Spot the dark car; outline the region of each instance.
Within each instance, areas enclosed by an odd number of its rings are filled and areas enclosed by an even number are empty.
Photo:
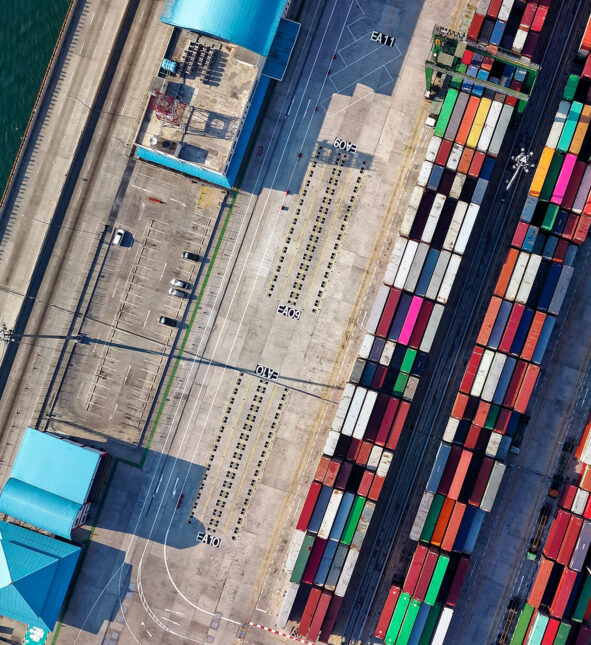
[[[158,321],[160,324],[171,327],[176,327],[178,326],[178,322],[174,319],[166,316],[159,316]]]
[[[196,262],[201,260],[201,256],[195,253],[194,253],[187,251],[183,251],[182,256],[185,259]]]

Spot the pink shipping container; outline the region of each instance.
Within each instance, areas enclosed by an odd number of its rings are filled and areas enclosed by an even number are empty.
[[[550,201],[555,204],[560,205],[563,200],[577,159],[576,155],[571,154],[567,154],[565,159]]]
[[[408,345],[416,321],[424,299],[416,296],[413,298],[402,329],[398,341],[401,345]]]

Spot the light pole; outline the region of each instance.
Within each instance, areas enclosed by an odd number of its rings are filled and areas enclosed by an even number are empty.
[[[530,160],[533,154],[531,151],[525,154],[525,150],[522,146],[519,153],[511,158],[514,163],[512,165],[512,169],[514,172],[511,178],[507,183],[506,190],[508,191],[511,187],[519,174],[520,170],[524,170],[525,174],[530,172],[528,171],[536,165]]]
[[[2,322],[0,326],[0,341],[8,344],[27,337],[34,338],[44,338],[68,340],[73,340],[79,342],[84,342],[85,337],[84,334],[66,335],[38,334],[15,334],[13,330],[8,328],[5,322]]]

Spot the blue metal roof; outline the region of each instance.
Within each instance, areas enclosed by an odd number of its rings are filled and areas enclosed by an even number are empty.
[[[79,547],[47,537],[19,526],[0,521],[0,614],[22,622],[51,632],[55,625],[80,554]]]
[[[178,27],[211,35],[238,45],[264,56],[268,54],[287,0],[167,0],[161,19],[165,23]]]

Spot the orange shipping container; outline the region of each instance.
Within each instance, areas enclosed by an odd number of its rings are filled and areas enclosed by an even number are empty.
[[[538,311],[534,316],[520,357],[527,361],[531,361],[541,332],[546,318],[546,314]]]
[[[584,105],[574,134],[568,152],[575,155],[579,154],[581,147],[591,120],[591,105]]]
[[[484,427],[485,422],[489,412],[491,404],[484,401],[480,401],[473,421],[474,424],[480,427]]]
[[[491,333],[499,310],[503,299],[493,296],[490,302],[483,322],[481,326],[479,334],[475,343],[485,346],[488,342]]]
[[[456,398],[451,414],[451,416],[457,419],[462,419],[464,413],[468,402],[469,398],[466,394],[459,392]]]
[[[540,370],[539,366],[530,364],[525,375],[514,406],[515,411],[522,413],[525,413]]]
[[[441,548],[446,551],[451,552],[467,505],[460,503],[456,503],[453,510],[445,535],[441,544]]]
[[[455,501],[447,496],[444,501],[430,542],[436,546],[440,546],[442,541],[454,507]]]
[[[324,478],[323,484],[330,487],[333,487],[335,482],[342,463],[339,459],[333,459],[330,464]]]
[[[460,161],[458,165],[457,172],[466,175],[470,167],[475,150],[471,148],[464,148]]]
[[[510,248],[508,252],[494,291],[494,295],[502,298],[506,291],[515,265],[519,254],[518,249]]]
[[[554,149],[547,147],[545,147],[540,158],[539,162],[530,187],[529,194],[539,197],[554,154]]]
[[[538,608],[540,604],[546,588],[546,586],[553,568],[553,561],[542,556],[536,578],[527,602],[534,607]]]
[[[451,499],[457,500],[459,496],[465,477],[473,455],[473,453],[468,450],[463,450],[454,475],[448,494]]]
[[[314,477],[314,481],[322,482],[326,474],[326,472],[330,463],[330,457],[323,455],[320,460]]]
[[[455,142],[461,145],[465,145],[467,139],[479,105],[480,99],[475,96],[471,96],[466,107],[458,132],[456,136]]]

